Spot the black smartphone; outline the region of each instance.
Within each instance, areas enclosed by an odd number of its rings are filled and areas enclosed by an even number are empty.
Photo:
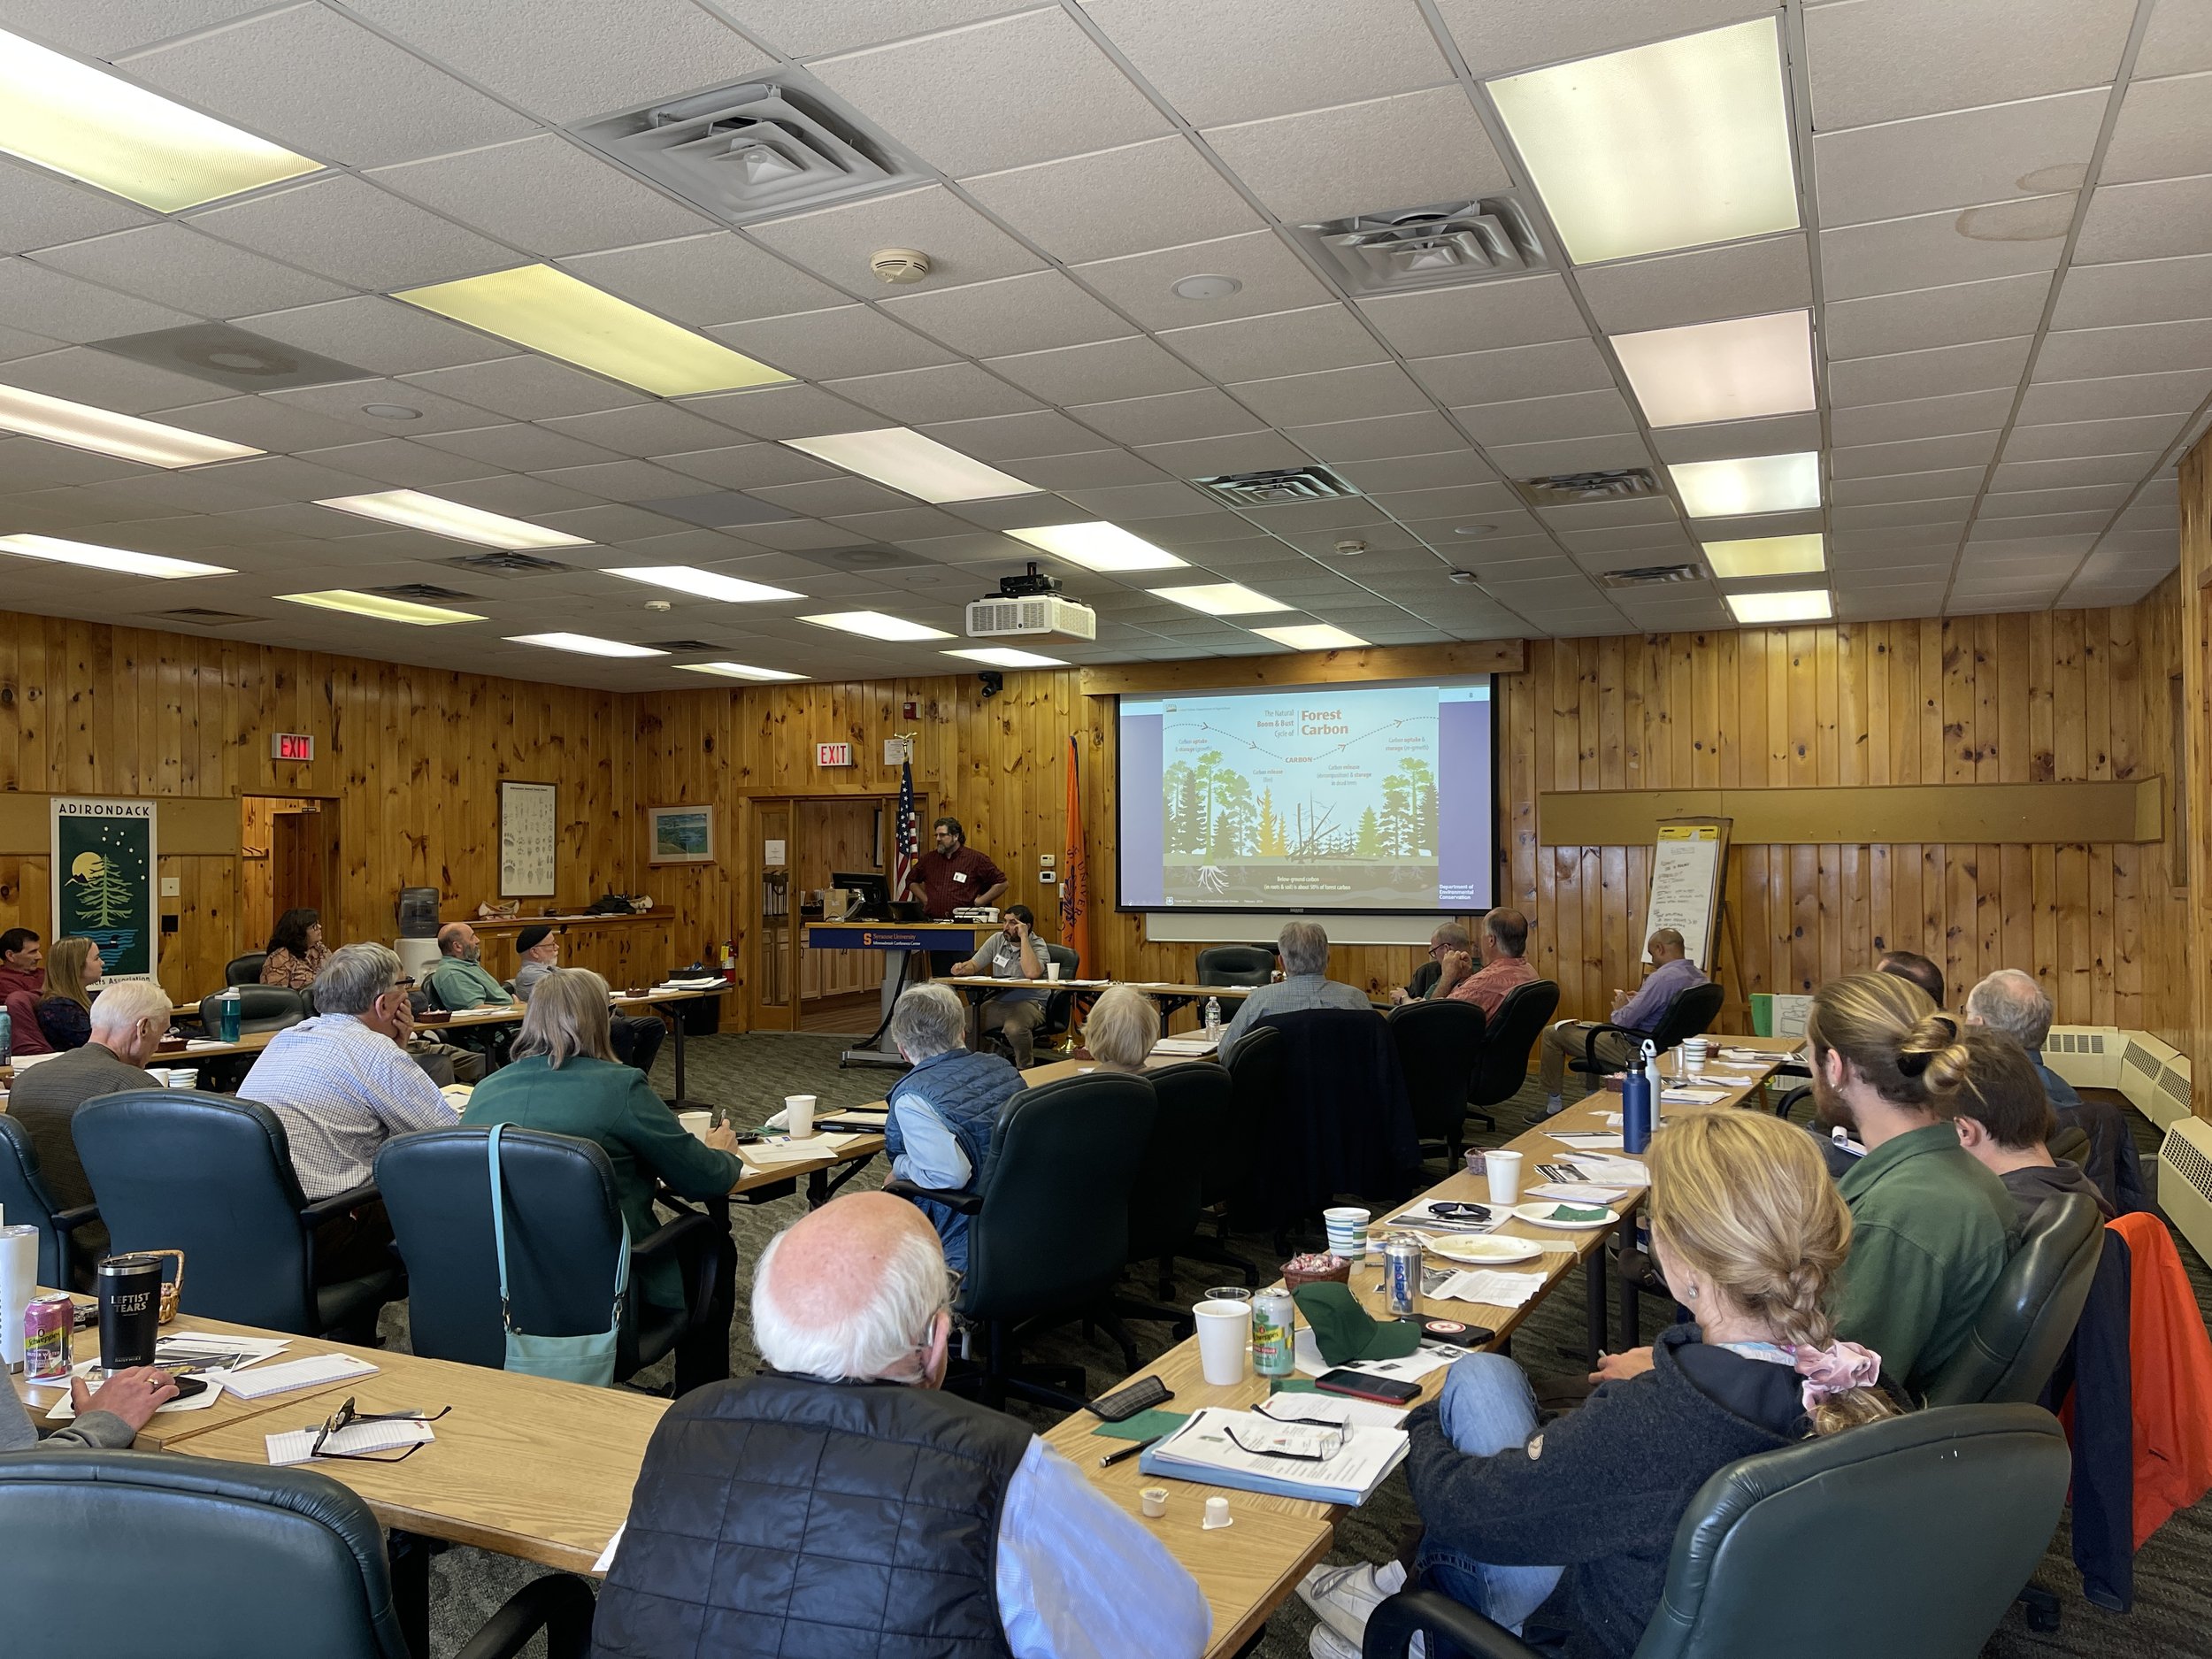
[[[1427,1318],[1419,1322],[1422,1337],[1425,1340],[1472,1350],[1482,1348],[1494,1338],[1495,1333],[1490,1328],[1444,1318]]]
[[[1343,1368],[1328,1371],[1315,1380],[1316,1390],[1371,1400],[1394,1406],[1410,1405],[1419,1399],[1421,1391],[1418,1385]]]

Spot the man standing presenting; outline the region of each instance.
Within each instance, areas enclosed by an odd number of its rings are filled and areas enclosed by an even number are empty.
[[[950,920],[955,908],[991,905],[1008,886],[1007,878],[988,856],[967,846],[964,826],[956,818],[939,817],[933,823],[933,848],[916,862],[913,879],[919,886],[930,920]],[[956,952],[933,951],[929,956],[931,974],[941,976],[953,970],[959,958]]]
[[[1609,1024],[1635,1033],[1633,1040],[1600,1030],[1596,1023],[1570,1020],[1557,1023],[1545,1031],[1542,1046],[1541,1079],[1547,1098],[1546,1116],[1555,1115],[1563,1107],[1563,1074],[1568,1060],[1593,1058],[1617,1069],[1633,1056],[1643,1036],[1656,1028],[1679,994],[1707,982],[1707,976],[1686,958],[1686,943],[1678,929],[1662,928],[1650,935],[1646,947],[1653,966],[1634,995],[1617,990]]]

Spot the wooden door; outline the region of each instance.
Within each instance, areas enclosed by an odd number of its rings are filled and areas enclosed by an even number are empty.
[[[335,818],[319,810],[277,812],[273,817],[271,849],[273,908],[278,916],[291,909],[311,909],[327,918],[333,850],[327,826]]]
[[[755,925],[749,931],[752,958],[747,978],[752,1030],[797,1030],[799,1000],[796,995],[797,910],[791,868],[794,805],[788,799],[752,802],[749,809],[751,844],[761,851],[757,889],[752,900]]]

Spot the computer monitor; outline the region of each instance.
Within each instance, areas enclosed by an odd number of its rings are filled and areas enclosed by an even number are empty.
[[[890,887],[886,877],[872,872],[832,872],[830,886],[857,893],[860,905],[855,914],[856,918],[889,919]]]

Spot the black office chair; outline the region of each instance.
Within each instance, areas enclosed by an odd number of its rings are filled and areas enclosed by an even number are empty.
[[[1273,946],[1231,944],[1202,949],[1196,959],[1196,983],[1202,986],[1259,986],[1270,983],[1278,963],[1278,953]]]
[[[1391,1010],[1386,1021],[1396,1046],[1423,1158],[1440,1154],[1456,1169],[1463,1156],[1470,1090],[1482,1057],[1486,1021],[1482,1010],[1474,1003],[1447,999],[1409,1002]]]
[[[263,967],[268,953],[265,951],[252,951],[232,958],[226,965],[224,983],[227,987],[244,987],[258,985]]]
[[[2001,1276],[1986,1296],[1965,1341],[1927,1382],[1926,1399],[1930,1406],[2036,1402],[2066,1350],[2091,1289],[2103,1248],[2102,1213],[2085,1194],[2066,1194],[2045,1201],[2033,1213]]]
[[[283,1029],[304,1020],[309,1011],[301,994],[284,987],[261,986],[257,984],[233,985],[239,995],[240,1034]],[[199,1018],[211,1037],[220,1030],[216,1004],[224,993],[215,993],[203,998],[199,1005]]]
[[[987,1358],[981,1370],[958,1371],[948,1386],[1002,1408],[1008,1395],[1065,1410],[1081,1406],[1088,1389],[1081,1366],[1019,1364],[1016,1356],[1022,1334],[1075,1317],[1094,1318],[1122,1344],[1125,1371],[1136,1369],[1135,1348],[1110,1308],[1115,1281],[1128,1259],[1129,1200],[1156,1113],[1155,1090],[1142,1077],[1095,1071],[1015,1093],[1002,1110],[982,1187],[972,1192],[932,1191],[895,1178],[884,1190],[911,1198],[932,1198],[971,1217],[968,1265],[953,1310],[960,1320],[986,1333]]]
[[[80,1241],[73,1235],[81,1229],[97,1228],[100,1215],[96,1204],[60,1209],[41,1177],[38,1159],[28,1133],[19,1120],[0,1110],[0,1210],[10,1225],[27,1225],[38,1229],[38,1284],[61,1288],[91,1289],[96,1257],[93,1238]]]
[[[1561,991],[1555,981],[1536,979],[1510,989],[1486,1023],[1486,1038],[1470,1093],[1471,1113],[1494,1132],[1497,1121],[1488,1109],[1513,1099],[1526,1084],[1529,1056],[1557,1010]]]
[[[391,1140],[378,1152],[376,1172],[400,1253],[411,1264],[410,1338],[415,1354],[502,1370],[505,1346],[492,1216],[487,1128],[458,1127],[419,1132]],[[506,1200],[510,1305],[517,1328],[535,1335],[590,1335],[604,1332],[624,1224],[611,1163],[603,1147],[584,1139],[508,1126],[501,1136],[502,1175]],[[672,1351],[676,1356],[675,1394],[726,1378],[736,1253],[726,1226],[664,1195],[680,1213],[646,1239],[633,1241],[630,1278],[618,1342],[617,1382]],[[657,1262],[678,1262],[687,1298],[684,1309],[664,1309],[641,1295],[643,1277]]]
[[[1281,1086],[1258,1140],[1250,1203],[1258,1223],[1273,1230],[1278,1248],[1287,1249],[1292,1229],[1311,1222],[1317,1228],[1320,1211],[1345,1194],[1394,1202],[1406,1195],[1422,1161],[1411,1108],[1395,1044],[1387,1024],[1371,1010],[1312,1009],[1274,1014],[1263,1022],[1283,1031],[1284,1050]]]
[[[2093,1142],[2089,1133],[2077,1124],[2062,1127],[2046,1142],[2046,1148],[2055,1159],[2085,1167],[2092,1153]]]
[[[1172,1294],[1174,1259],[1180,1256],[1236,1269],[1248,1286],[1256,1288],[1260,1282],[1257,1265],[1226,1247],[1229,1202],[1241,1186],[1252,1146],[1237,1136],[1236,1083],[1231,1069],[1210,1061],[1196,1061],[1167,1067],[1149,1074],[1157,1103],[1157,1125],[1173,1136],[1192,1180],[1195,1208],[1184,1232],[1157,1251],[1159,1294],[1164,1300]],[[1280,1033],[1264,1025],[1252,1033],[1257,1063],[1279,1051]],[[1139,1247],[1140,1223],[1133,1213],[1132,1263],[1146,1259],[1146,1251]],[[1211,1237],[1202,1231],[1210,1218],[1214,1225]],[[1170,1229],[1164,1227],[1145,1237],[1164,1236]]]
[[[1598,1024],[1590,1033],[1593,1047],[1599,1035],[1611,1033],[1627,1040],[1632,1049],[1640,1051],[1641,1044],[1649,1040],[1657,1053],[1664,1054],[1687,1038],[1705,1033],[1717,1017],[1726,996],[1724,986],[1710,980],[1680,992],[1670,1004],[1655,1027],[1647,1033],[1605,1023]],[[1594,1078],[1624,1071],[1626,1063],[1608,1062],[1593,1052],[1586,1058],[1570,1058],[1571,1070]]]
[[[316,1229],[379,1197],[373,1184],[313,1202],[305,1200],[290,1158],[287,1132],[274,1113],[261,1102],[197,1091],[150,1088],[97,1097],[78,1110],[72,1132],[116,1254],[171,1248],[184,1251],[188,1265],[179,1304],[183,1312],[304,1335],[334,1334],[373,1346],[379,1309],[406,1294],[405,1276],[396,1263],[362,1277],[326,1284],[317,1283]]]
[[[29,1451],[0,1458],[0,1604],[15,1609],[31,1649],[28,1624],[68,1634],[69,1646],[96,1654],[216,1652],[238,1659],[410,1659],[411,1635],[393,1579],[379,1523],[365,1500],[322,1471],[128,1450]],[[595,1603],[582,1578],[559,1572],[526,1584],[461,1648],[456,1659],[512,1659],[543,1629],[549,1659],[585,1659]],[[326,1402],[313,1402],[292,1416],[319,1416]]]
[[[1410,1000],[1417,1001],[1427,998],[1440,978],[1441,964],[1432,957],[1423,962],[1416,970],[1405,988]]]
[[[1694,1497],[1675,1533],[1662,1601],[1634,1650],[1635,1659],[1767,1659],[1778,1650],[1777,1630],[1849,1632],[1853,1650],[1889,1659],[1974,1659],[2047,1548],[2065,1500],[2070,1461],[2057,1420],[2036,1406],[1999,1405],[1931,1409],[1888,1419],[1740,1461],[1714,1474]],[[1403,1659],[1415,1632],[1440,1633],[1479,1659],[1540,1659],[1540,1652],[1468,1608],[1435,1591],[1409,1591],[1385,1599],[1365,1626],[1363,1659]]]
[[[1255,1225],[1255,1199],[1263,1144],[1284,1091],[1287,1049],[1280,1027],[1264,1022],[1245,1032],[1223,1064],[1231,1079],[1232,1093],[1227,1131],[1205,1155],[1204,1191],[1209,1208],[1217,1207],[1217,1246],[1225,1245],[1232,1229]],[[1257,1285],[1256,1275],[1247,1283]]]

